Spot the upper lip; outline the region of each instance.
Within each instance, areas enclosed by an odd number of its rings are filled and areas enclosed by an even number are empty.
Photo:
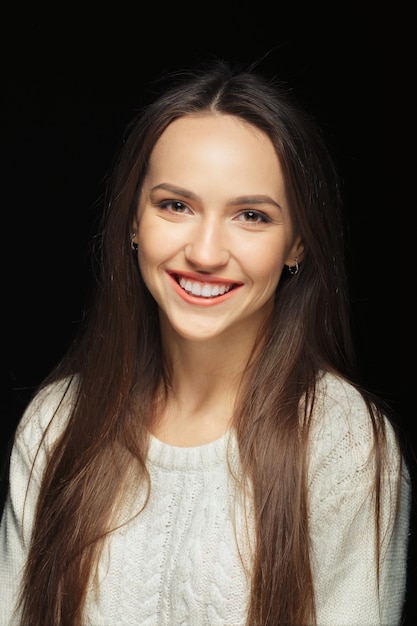
[[[178,281],[181,276],[187,279],[195,282],[213,284],[232,285],[237,286],[243,284],[242,282],[213,275],[209,274],[205,274],[187,271],[177,270],[168,270],[168,273],[172,276]]]

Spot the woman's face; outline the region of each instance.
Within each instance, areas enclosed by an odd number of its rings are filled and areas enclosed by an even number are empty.
[[[159,306],[162,330],[190,340],[205,340],[221,337],[226,339],[236,332],[241,339],[255,337],[260,325],[271,310],[275,291],[285,264],[294,265],[294,257],[302,257],[302,243],[294,228],[290,215],[280,163],[270,138],[256,128],[233,116],[214,114],[181,117],[169,125],[154,147],[142,189],[133,228],[137,234],[139,267],[145,283]]]

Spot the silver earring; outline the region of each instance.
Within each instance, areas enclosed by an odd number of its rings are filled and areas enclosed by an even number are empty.
[[[136,236],[136,233],[133,233],[131,237],[131,241],[130,243],[132,251],[133,251],[137,252],[138,248],[138,245],[134,240]]]
[[[294,258],[295,265],[293,266],[288,266],[289,273],[292,275],[296,275],[298,273],[299,269],[299,265],[297,257]]]

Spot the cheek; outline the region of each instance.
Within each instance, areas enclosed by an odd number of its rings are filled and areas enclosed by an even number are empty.
[[[158,244],[160,238],[156,229],[151,228],[146,219],[144,217],[139,224],[138,231],[138,238],[137,238],[139,249],[139,253],[138,257],[140,270],[145,280],[149,271],[154,265],[158,263],[158,251],[160,251],[162,247],[160,243]]]
[[[152,257],[160,252],[166,241],[166,234],[161,224],[161,220],[151,219],[147,211],[145,210],[140,218],[138,226],[138,239],[139,249],[142,253],[144,257]]]
[[[269,245],[265,244],[260,251],[259,249],[256,255],[246,257],[245,265],[246,271],[251,278],[266,288],[270,287],[275,288],[279,281],[285,264],[285,260],[287,257],[286,250],[273,244]]]
[[[157,264],[171,259],[183,249],[189,235],[189,231],[185,228],[157,216],[151,215],[145,210],[138,225],[138,232],[139,258],[142,258],[143,263],[150,263]]]
[[[137,241],[139,248],[139,267],[146,283],[153,282],[156,280],[156,274],[160,266],[175,255],[179,248],[179,244],[173,236],[172,229],[172,225],[159,219],[149,219],[145,214],[139,224]]]

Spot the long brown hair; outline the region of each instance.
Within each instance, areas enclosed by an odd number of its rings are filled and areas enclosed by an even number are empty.
[[[51,455],[43,478],[22,594],[23,623],[33,626],[81,626],[88,582],[94,572],[105,535],[112,530],[114,506],[123,499],[123,488],[132,471],[143,479],[144,488],[149,488],[146,460],[149,428],[153,418],[156,392],[168,375],[164,367],[156,304],[144,284],[130,247],[131,227],[151,150],[166,127],[176,118],[201,111],[214,111],[237,116],[267,133],[277,150],[284,172],[291,211],[306,250],[297,276],[283,275],[276,292],[274,312],[267,328],[263,329],[263,349],[248,366],[233,419],[241,457],[244,481],[252,485],[255,520],[255,546],[248,624],[300,625],[314,622],[314,590],[309,558],[306,464],[310,411],[300,414],[300,405],[313,408],[316,379],[321,371],[335,371],[353,381],[354,361],[350,329],[339,182],[336,170],[316,124],[295,104],[285,84],[257,75],[252,68],[232,68],[222,61],[171,76],[168,90],[163,86],[157,98],[142,109],[128,129],[109,183],[99,241],[97,286],[78,336],[63,359],[42,385],[64,378],[73,381],[74,405],[63,433]],[[382,460],[381,415],[369,406],[375,432],[377,468]]]

